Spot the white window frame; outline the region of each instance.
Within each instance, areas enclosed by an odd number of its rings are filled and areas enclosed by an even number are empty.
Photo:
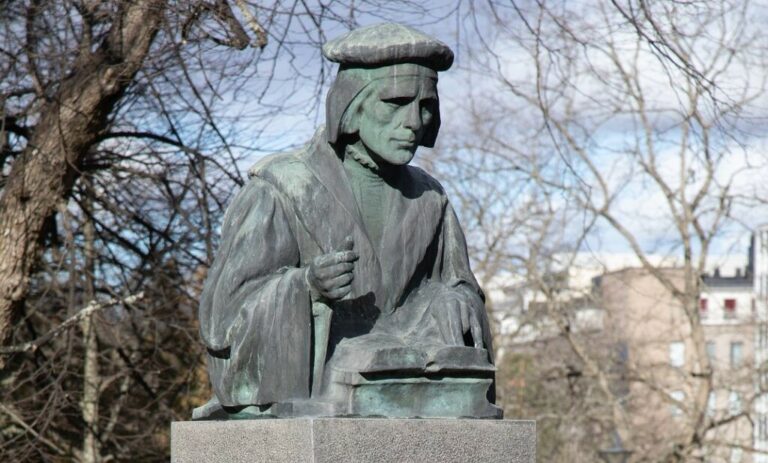
[[[742,406],[741,395],[736,391],[730,391],[729,394],[728,404],[728,408],[730,415],[736,415],[742,412]]]
[[[669,360],[670,366],[677,368],[683,368],[685,365],[685,343],[681,341],[677,341],[669,343]]]
[[[681,403],[685,401],[685,392],[681,390],[674,390],[669,393],[670,398],[677,401]],[[680,407],[675,404],[670,404],[670,412],[673,417],[679,417],[683,415],[683,411]]]

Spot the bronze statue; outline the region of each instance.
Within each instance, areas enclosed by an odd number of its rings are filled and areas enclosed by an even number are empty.
[[[267,157],[250,170],[250,178],[227,210],[222,229],[223,240],[205,285],[200,307],[201,334],[209,352],[209,371],[216,397],[193,413],[195,418],[244,418],[264,416],[466,416],[500,418],[501,412],[494,404],[494,371],[490,332],[482,293],[470,269],[465,240],[455,214],[441,185],[425,171],[409,165],[418,146],[434,146],[440,124],[437,72],[449,69],[454,55],[446,45],[411,28],[396,24],[382,24],[353,31],[323,46],[323,56],[341,66],[327,98],[327,123],[302,150]]]

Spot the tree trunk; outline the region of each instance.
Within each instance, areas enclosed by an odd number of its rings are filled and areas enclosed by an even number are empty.
[[[33,130],[27,147],[14,162],[0,201],[0,344],[9,340],[17,308],[27,295],[30,273],[40,251],[40,238],[45,220],[55,211],[58,202],[68,195],[80,173],[80,167],[98,135],[108,127],[109,116],[130,85],[141,66],[160,27],[165,5],[164,0],[136,0],[131,2],[122,2],[107,36],[94,52],[83,46],[80,55],[74,60],[71,71],[62,82],[57,92],[40,112],[41,118]]]
[[[84,353],[83,376],[83,392],[81,404],[81,413],[85,427],[82,448],[82,455],[81,462],[86,463],[96,463],[101,460],[98,436],[99,432],[99,390],[100,386],[99,363],[99,348],[94,316],[90,314],[79,323],[83,334]],[[88,212],[84,217],[84,266],[85,298],[89,303],[95,299],[95,286],[94,282],[95,262],[95,249],[94,245],[95,237],[93,222],[90,215],[92,211],[90,199],[86,198]]]

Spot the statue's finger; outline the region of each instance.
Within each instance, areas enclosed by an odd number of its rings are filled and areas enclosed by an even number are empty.
[[[359,258],[358,254],[354,251],[348,250],[350,251],[340,251],[335,254],[335,262],[333,263],[351,262],[355,261]]]
[[[343,262],[345,263],[338,264],[334,266],[329,268],[332,272],[334,276],[338,276],[346,274],[354,274],[355,266],[353,262]]]
[[[316,268],[326,267],[338,264],[344,262],[353,262],[358,259],[358,254],[354,251],[338,251],[316,257],[313,262]]]
[[[323,266],[326,259],[327,260],[328,258],[328,254],[324,255],[318,256],[312,259],[312,267],[314,268],[318,268]]]
[[[354,269],[354,262],[342,262],[342,263],[330,265],[325,267],[321,267],[316,270],[316,275],[320,278],[327,279],[331,279],[346,273],[351,273]]]
[[[463,333],[470,330],[470,314],[469,316],[470,308],[464,303],[457,303],[460,308],[461,324]]]
[[[449,326],[450,330],[453,340],[453,344],[458,345],[463,345],[463,331],[461,323],[461,309],[458,303],[454,302],[453,304],[448,304],[451,308],[450,313]]]
[[[460,325],[459,316],[455,316],[450,320],[450,324],[449,324],[454,345],[463,345],[463,334],[462,329]]]
[[[476,348],[483,348],[483,341],[482,328],[479,320],[477,314],[473,313],[473,316],[470,317],[470,328],[474,346]]]
[[[315,282],[315,286],[322,292],[326,292],[331,289],[332,289],[332,287],[329,280],[324,278],[317,278]]]
[[[335,264],[336,262],[336,253],[329,253],[331,254],[326,254],[316,257],[313,261],[314,266],[319,269],[320,268]]]
[[[327,297],[331,299],[336,300],[340,299],[347,295],[351,290],[351,285],[335,288],[327,292]]]
[[[354,280],[353,274],[349,273],[345,273],[332,279],[328,280],[328,288],[333,289],[346,286],[350,284]]]

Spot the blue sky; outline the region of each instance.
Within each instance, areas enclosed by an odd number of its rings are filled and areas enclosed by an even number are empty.
[[[240,168],[244,170],[263,155],[295,147],[309,140],[317,125],[323,123],[325,94],[336,68],[323,60],[316,45],[294,46],[291,59],[263,60],[255,71],[253,86],[239,91],[230,103],[229,112],[257,115],[249,119],[241,120],[233,127],[242,141],[242,149],[247,155]],[[460,10],[453,10],[454,2],[431,2],[429,16],[421,16],[422,11],[402,12],[402,21],[413,25],[441,39],[453,48],[457,57],[454,67],[441,75],[439,83],[444,129],[441,138],[448,139],[451,135],[445,130],[469,130],[468,98],[475,97],[482,104],[509,104],[511,108],[518,108],[520,103],[499,87],[499,80],[483,66],[483,49],[473,35],[475,23],[467,19],[468,5],[460,2]],[[646,182],[640,180],[620,187],[625,189],[616,205],[616,211],[649,252],[676,252],[676,235],[667,215],[664,197]],[[718,174],[721,179],[741,169],[750,167],[739,174],[734,184],[746,194],[758,191],[765,194],[767,180],[765,139],[755,123],[734,142],[723,140],[719,146],[730,151]],[[593,133],[590,156],[606,175],[617,182],[624,181],[633,167],[620,156],[621,146],[635,142],[631,118],[614,117]],[[746,248],[749,238],[749,229],[768,221],[768,212],[765,207],[752,205],[734,207],[734,221],[724,229],[712,249],[713,254],[723,254]],[[501,33],[492,33],[493,25],[480,16],[479,30],[487,29],[490,47],[501,56],[502,72],[510,79],[531,83],[534,77],[529,56]],[[651,65],[643,65],[642,81],[656,102],[667,104],[680,96],[676,88],[671,93],[663,75]],[[591,251],[621,253],[629,250],[625,240],[603,222],[588,242]],[[671,127],[668,142],[660,138],[657,148],[668,160],[662,160],[663,169],[671,176],[675,175],[676,158],[675,133]],[[600,82],[585,80],[578,88],[584,101],[589,101],[591,92],[601,93]],[[537,114],[529,112],[519,112],[518,121],[535,126]],[[272,64],[276,64],[268,93],[258,94],[264,83],[258,81],[269,76]],[[344,32],[344,26],[336,23],[327,29],[327,39]],[[381,17],[362,15],[356,18],[363,25],[381,22]],[[764,121],[761,104],[756,104],[755,121]],[[317,69],[323,69],[322,79],[318,79]],[[521,134],[509,132],[510,140]],[[663,119],[657,119],[656,124],[664,124]],[[423,148],[417,157],[426,155]]]

